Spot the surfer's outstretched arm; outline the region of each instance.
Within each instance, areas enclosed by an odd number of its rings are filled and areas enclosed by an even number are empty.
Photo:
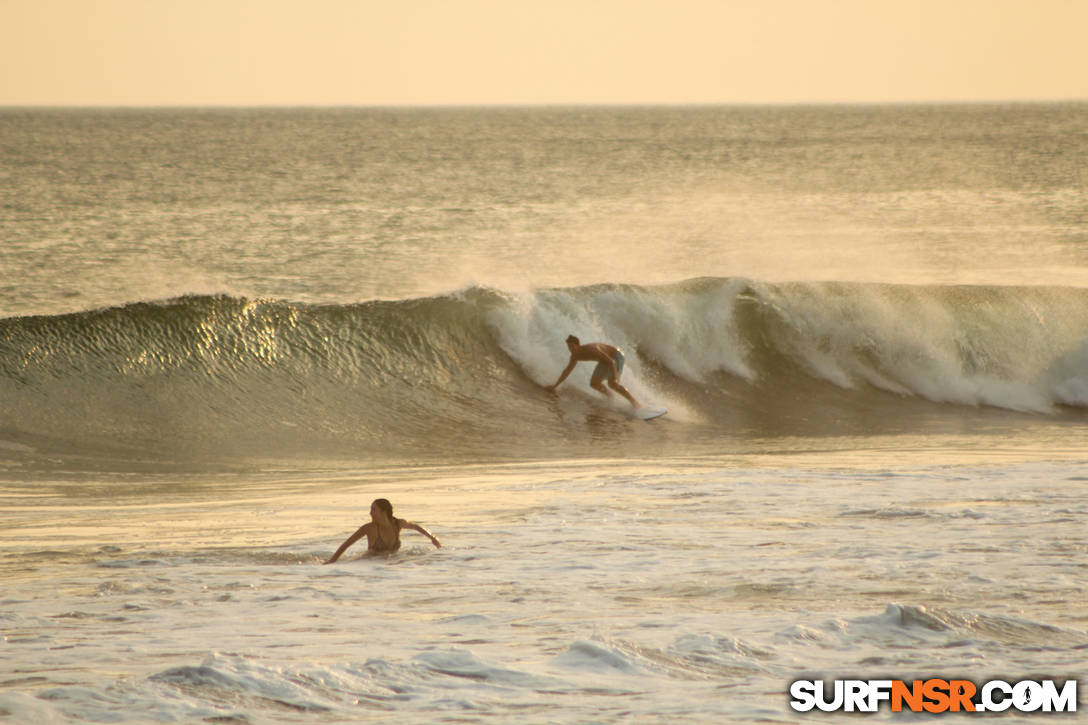
[[[357,531],[344,541],[332,556],[322,564],[330,564],[336,562],[347,549],[365,535],[366,535],[368,527],[372,526],[372,523],[367,523],[360,527]]]
[[[410,529],[422,534],[430,539],[431,543],[437,548],[441,548],[441,544],[437,538],[421,525],[402,519],[401,518],[400,523],[402,529]]]
[[[572,356],[566,368],[562,372],[558,380],[553,385],[547,386],[547,389],[552,390],[556,389],[569,375],[571,373],[578,361]]]

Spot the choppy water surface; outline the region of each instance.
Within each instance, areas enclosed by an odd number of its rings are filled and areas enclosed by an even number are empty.
[[[152,496],[104,490],[79,496],[80,505],[48,499],[30,508],[5,536],[5,646],[9,671],[0,705],[18,718],[306,721],[467,719],[747,721],[790,718],[783,684],[806,675],[893,674],[902,678],[968,672],[977,678],[1044,672],[1084,678],[1086,501],[1079,464],[1014,462],[1023,452],[1000,464],[917,465],[928,453],[875,452],[838,457],[847,465],[828,469],[825,454],[737,456],[727,461],[599,461],[428,469],[382,475],[345,471],[308,478],[246,475],[198,482],[219,491],[215,505],[190,489]],[[318,564],[358,524],[369,499],[380,492],[401,503],[398,513],[426,523],[446,544],[436,551],[421,537],[407,536],[401,554]]]

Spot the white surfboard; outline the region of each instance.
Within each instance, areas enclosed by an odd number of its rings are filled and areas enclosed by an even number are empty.
[[[665,415],[667,412],[667,408],[655,408],[648,406],[644,406],[635,411],[635,417],[644,420],[651,420]]]

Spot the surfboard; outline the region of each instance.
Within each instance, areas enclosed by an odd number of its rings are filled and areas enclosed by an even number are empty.
[[[667,408],[656,408],[645,406],[635,411],[635,417],[644,420],[651,420],[665,415],[667,412]]]

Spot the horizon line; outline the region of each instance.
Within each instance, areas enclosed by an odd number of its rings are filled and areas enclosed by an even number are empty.
[[[1010,98],[942,100],[762,101],[704,101],[682,102],[676,101],[654,102],[632,101],[610,102],[456,102],[416,103],[100,103],[0,103],[0,110],[23,109],[117,110],[122,109],[166,110],[171,109],[269,109],[395,109],[399,110],[426,109],[533,109],[562,108],[723,108],[822,107],[955,106],[1012,105],[1043,105],[1088,103],[1088,98],[1056,97],[1034,99]]]

